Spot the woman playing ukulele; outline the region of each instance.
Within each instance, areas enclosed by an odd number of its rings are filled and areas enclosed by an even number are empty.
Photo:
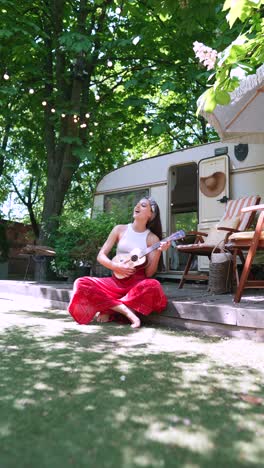
[[[97,314],[98,322],[105,322],[113,320],[120,314],[126,317],[132,323],[131,328],[139,328],[141,323],[138,314],[148,315],[153,311],[160,312],[166,308],[167,300],[159,282],[151,277],[156,273],[160,260],[161,252],[167,250],[170,245],[170,241],[160,242],[162,235],[162,231],[159,208],[155,200],[150,197],[145,197],[138,202],[134,209],[133,216],[133,223],[126,225],[118,225],[114,227],[106,241],[100,250],[97,258],[98,262],[113,272],[112,277],[101,278],[91,277],[82,277],[76,280],[74,284],[73,296],[68,309],[74,319],[81,324],[89,324]],[[117,256],[129,254],[133,249],[138,248],[143,251],[157,243],[157,247],[148,254],[146,264],[137,269],[135,265],[125,261],[117,261],[115,256],[111,261],[108,256],[113,246],[117,245]]]

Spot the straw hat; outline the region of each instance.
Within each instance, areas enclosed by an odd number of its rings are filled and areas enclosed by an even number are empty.
[[[218,171],[209,176],[205,177],[200,177],[200,189],[203,194],[208,197],[215,197],[217,196],[223,191],[226,184],[226,177],[225,173]]]

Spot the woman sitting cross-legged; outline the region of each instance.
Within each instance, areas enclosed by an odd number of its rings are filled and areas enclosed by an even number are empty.
[[[159,242],[162,237],[162,231],[159,208],[155,200],[150,197],[145,197],[136,204],[133,214],[133,223],[126,225],[118,225],[114,227],[100,251],[97,258],[98,262],[113,272],[112,276],[104,278],[88,277],[82,277],[77,279],[74,284],[73,296],[70,302],[68,309],[73,318],[80,324],[89,324],[96,316],[98,322],[108,322],[120,318],[120,314],[127,318],[133,328],[140,327],[140,314],[149,315],[152,311],[161,312],[166,308],[167,299],[159,282],[151,277],[156,273],[161,257],[161,252],[169,248],[170,242]],[[111,260],[108,256],[113,246],[117,244],[117,255],[126,255],[136,248],[142,251],[158,243],[158,247],[147,254],[147,262],[138,269],[132,262],[119,261],[115,258]]]

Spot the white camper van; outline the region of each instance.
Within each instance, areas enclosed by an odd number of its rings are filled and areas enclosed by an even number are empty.
[[[125,207],[128,200],[135,202],[147,194],[153,196],[160,207],[164,238],[179,229],[206,231],[220,220],[224,212],[227,200],[252,195],[260,195],[264,201],[264,144],[224,144],[220,142],[214,142],[160,155],[128,164],[111,172],[102,178],[97,187],[94,200],[94,210],[109,210],[116,199]],[[225,182],[221,192],[216,196],[209,196],[201,190],[201,180],[215,173],[225,173]],[[182,271],[186,262],[186,258],[179,258],[179,255],[175,255],[175,249],[171,248],[166,254],[164,275],[174,277]],[[208,270],[208,261],[206,257],[199,257],[198,270]]]

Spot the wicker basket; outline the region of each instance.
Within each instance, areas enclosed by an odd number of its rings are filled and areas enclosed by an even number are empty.
[[[232,278],[233,274],[232,261],[232,254],[229,252],[223,251],[219,253],[212,253],[209,266],[209,272],[208,291],[214,294],[221,294],[230,293],[232,290]]]

